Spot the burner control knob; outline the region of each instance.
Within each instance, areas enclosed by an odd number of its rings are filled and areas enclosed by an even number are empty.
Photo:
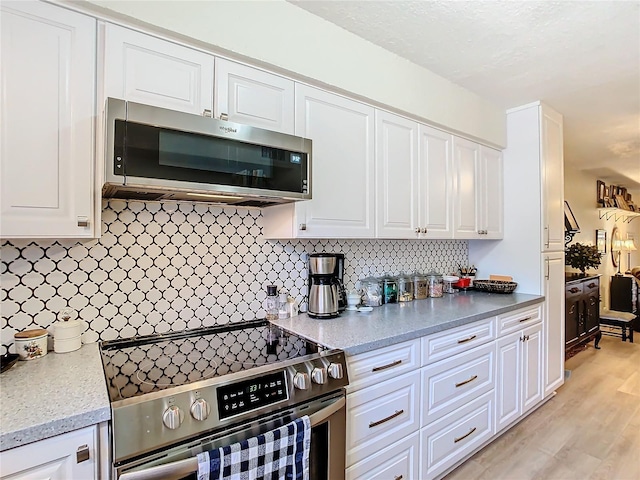
[[[306,373],[302,372],[298,372],[294,375],[293,382],[294,386],[299,389],[304,390],[308,389],[309,387],[309,375]]]
[[[327,379],[326,376],[326,369],[324,368],[319,368],[317,367],[312,370],[311,375],[312,381],[317,384],[325,384]]]
[[[191,414],[193,418],[199,421],[204,421],[209,415],[210,411],[210,407],[207,401],[201,398],[195,400],[190,409]]]
[[[166,409],[163,415],[163,422],[166,427],[173,430],[178,428],[181,424],[184,418],[184,415],[180,408],[174,405],[172,405]]]
[[[328,367],[328,371],[329,377],[330,377],[334,379],[342,379],[343,377],[343,368],[342,364],[336,363],[330,363]]]

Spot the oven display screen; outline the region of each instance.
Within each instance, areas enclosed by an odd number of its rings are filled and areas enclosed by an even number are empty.
[[[219,418],[223,419],[243,413],[288,399],[288,394],[285,376],[285,370],[279,372],[263,376],[259,378],[238,382],[230,385],[222,386],[217,388],[217,399]]]

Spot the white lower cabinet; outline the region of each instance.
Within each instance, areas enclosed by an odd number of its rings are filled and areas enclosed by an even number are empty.
[[[98,426],[92,426],[1,452],[0,475],[1,480],[34,479],[46,479],[57,480],[80,479],[84,480],[97,479],[99,467],[98,450]]]
[[[346,462],[349,467],[371,456],[376,456],[380,450],[419,430],[420,422],[419,403],[420,387],[420,374],[417,370],[370,387],[347,395],[347,420]]]
[[[421,430],[421,462],[420,479],[425,480],[435,478],[452,467],[492,437],[494,408],[493,403],[493,390],[449,414],[430,424]]]
[[[543,343],[542,338],[542,323],[539,316],[531,315],[534,311],[521,311],[520,318],[523,326],[518,330],[497,339],[497,363],[496,408],[496,433],[512,424],[543,399],[542,376]],[[509,321],[514,322],[518,321],[517,316],[509,315]]]
[[[545,348],[542,333],[546,304],[539,303],[416,339],[350,357],[348,361],[350,384],[347,390],[347,430],[346,479],[438,479],[460,464],[543,401],[543,379]]]
[[[390,446],[379,451],[373,456],[346,469],[346,480],[395,480],[399,479],[410,480],[419,478],[419,466],[420,462],[419,443],[420,437],[418,431],[400,441]]]
[[[493,342],[451,358],[428,366],[422,369],[421,397],[422,425],[424,426],[451,412],[483,394],[493,390],[495,382],[495,347]]]

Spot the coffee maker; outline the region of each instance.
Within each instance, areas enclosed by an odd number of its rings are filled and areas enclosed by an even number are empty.
[[[344,265],[344,254],[322,253],[309,254],[309,274],[308,315],[313,318],[336,318],[346,307],[346,293],[343,285]]]

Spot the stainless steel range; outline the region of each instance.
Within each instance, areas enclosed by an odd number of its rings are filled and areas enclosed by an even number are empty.
[[[276,428],[302,415],[309,415],[312,427],[310,465],[312,479],[338,479],[344,477],[345,459],[345,387],[348,383],[345,355],[341,350],[328,350],[260,320],[203,329],[101,342],[101,352],[112,409],[112,458],[114,479],[195,478],[198,453],[242,440]]]

